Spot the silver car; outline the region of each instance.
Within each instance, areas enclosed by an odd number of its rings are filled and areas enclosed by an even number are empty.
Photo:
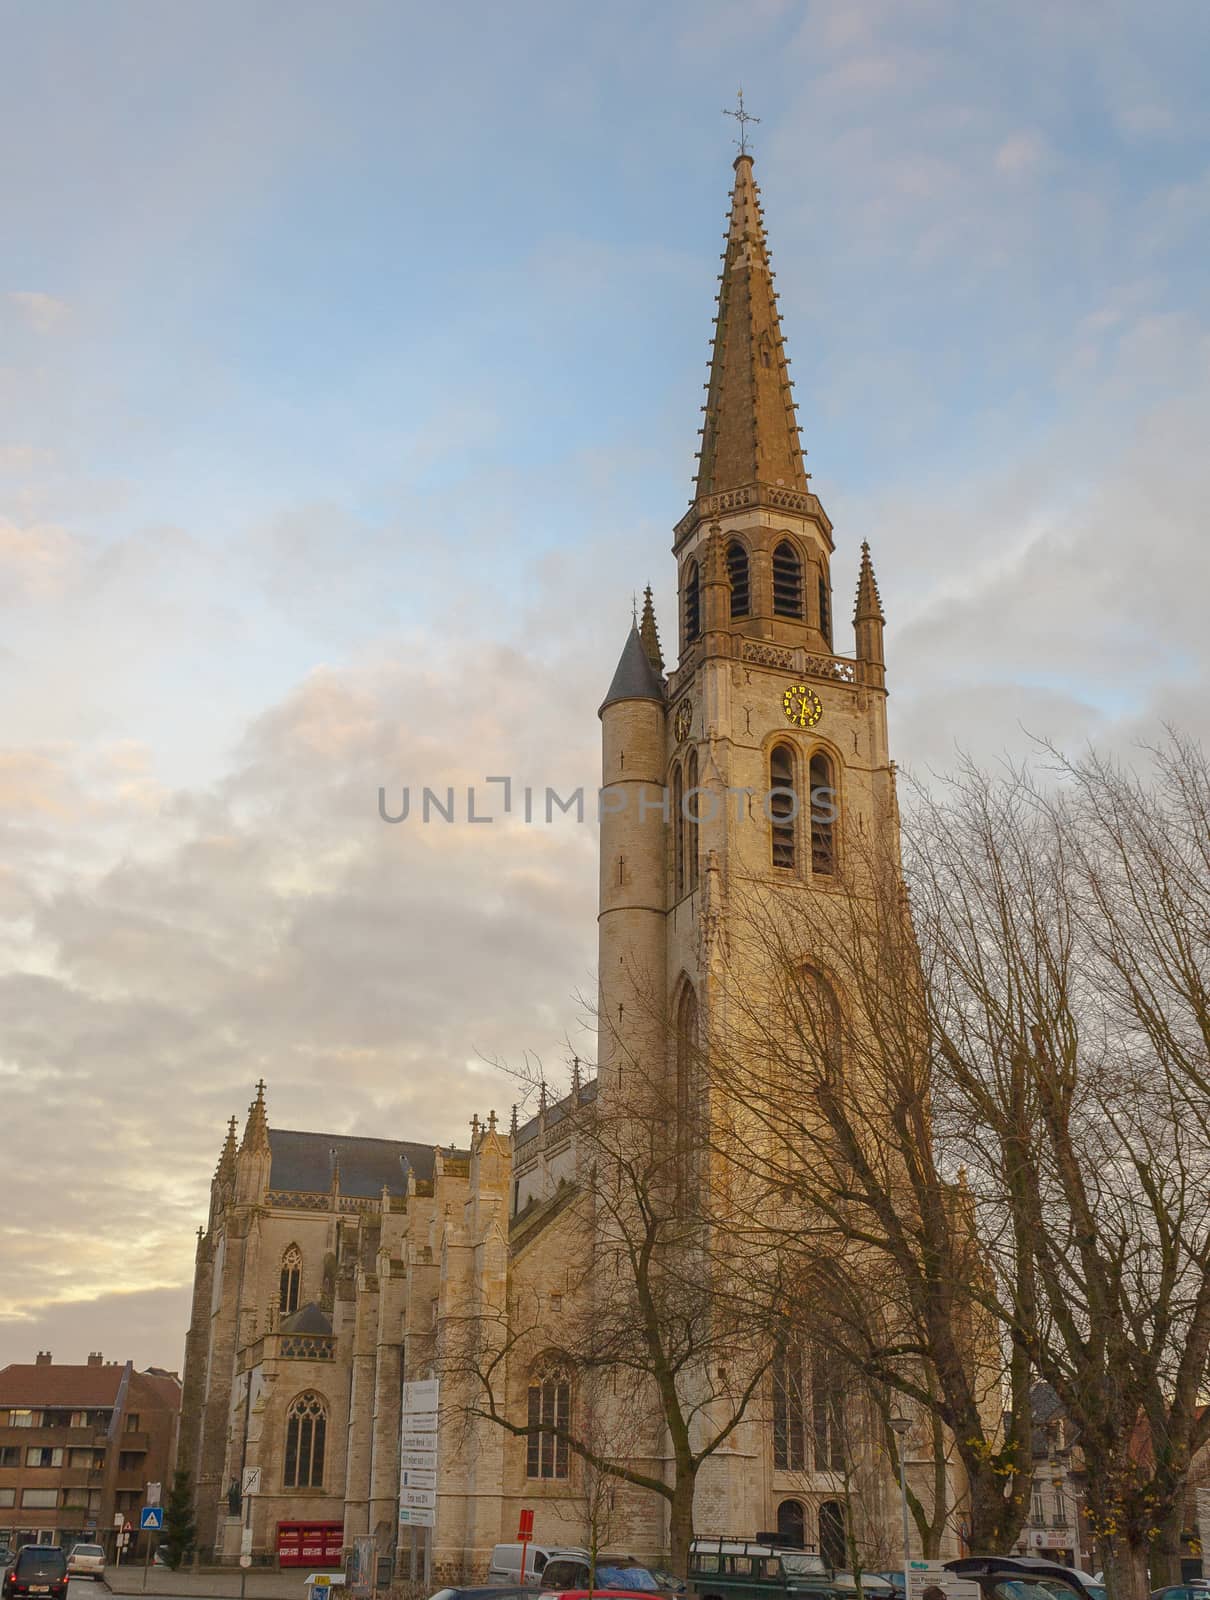
[[[105,1564],[105,1551],[99,1543],[78,1543],[72,1547],[68,1557],[67,1567],[68,1577],[89,1576],[98,1579],[104,1578]]]

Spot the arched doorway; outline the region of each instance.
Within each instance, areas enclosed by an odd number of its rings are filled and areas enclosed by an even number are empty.
[[[791,1548],[802,1548],[805,1543],[805,1512],[803,1504],[796,1500],[784,1500],[777,1508],[777,1531],[779,1540]]]
[[[840,1503],[833,1500],[822,1502],[819,1509],[819,1551],[826,1566],[835,1570],[843,1570],[848,1566],[846,1545],[844,1512]]]

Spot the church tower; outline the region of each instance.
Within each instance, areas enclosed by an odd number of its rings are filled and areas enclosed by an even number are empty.
[[[752,154],[736,158],[694,498],[673,532],[678,575],[677,662],[666,677],[649,594],[641,625],[632,628],[604,703],[599,947],[601,1092],[614,1092],[630,1062],[657,1061],[676,1049],[667,1043],[717,1017],[712,979],[751,903],[787,909],[809,895],[818,909],[833,901],[858,841],[895,836],[894,769],[888,755],[882,609],[868,547],[862,546],[855,612],[855,654],[837,653],[832,582],[833,529],[806,473]]]

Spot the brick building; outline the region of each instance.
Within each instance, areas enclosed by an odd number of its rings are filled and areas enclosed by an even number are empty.
[[[90,1354],[86,1365],[55,1364],[49,1352],[38,1352],[34,1364],[12,1364],[0,1370],[0,1544],[15,1547],[31,1542],[70,1545],[77,1541],[100,1542],[113,1555],[115,1515],[136,1521],[149,1481],[168,1485],[175,1454],[181,1395],[178,1376],[155,1369],[136,1373],[131,1362],[105,1361],[100,1353]]]

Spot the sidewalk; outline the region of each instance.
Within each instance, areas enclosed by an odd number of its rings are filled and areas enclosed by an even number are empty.
[[[223,1600],[240,1595],[240,1569],[231,1567],[175,1572],[163,1567],[152,1566],[147,1573],[146,1594],[157,1596],[203,1597],[207,1600]],[[299,1568],[283,1571],[250,1569],[246,1575],[246,1600],[306,1600],[305,1580],[309,1569]],[[119,1567],[107,1565],[104,1582],[112,1594],[138,1596],[143,1593],[144,1572],[141,1564],[133,1563]]]

